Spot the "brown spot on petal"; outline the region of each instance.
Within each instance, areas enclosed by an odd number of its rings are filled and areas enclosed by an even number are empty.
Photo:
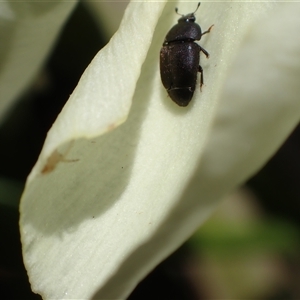
[[[64,155],[55,150],[50,156],[47,160],[47,162],[41,172],[42,174],[46,174],[51,172],[54,170],[58,163],[63,162],[75,162],[80,160],[78,159],[66,159]]]
[[[108,132],[114,130],[116,128],[116,124],[110,124],[107,129]]]

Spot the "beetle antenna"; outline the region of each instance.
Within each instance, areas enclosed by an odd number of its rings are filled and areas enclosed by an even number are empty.
[[[178,8],[176,6],[175,11],[176,13],[181,16],[185,16],[183,14],[179,14],[178,12]]]
[[[192,14],[194,14],[198,9],[201,3],[202,2],[199,2],[196,9]],[[178,13],[178,9],[176,6],[175,11],[176,13],[181,16],[185,16],[182,14]]]
[[[201,2],[199,2],[196,9],[193,13],[193,14],[197,11],[201,4]]]

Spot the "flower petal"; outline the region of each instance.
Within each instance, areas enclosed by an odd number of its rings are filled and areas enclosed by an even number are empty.
[[[133,3],[128,6],[120,28],[107,47],[98,54],[83,75],[78,85],[48,134],[42,153],[28,180],[21,204],[21,224],[24,260],[30,274],[33,290],[42,294],[46,298],[57,298],[72,297],[87,298],[91,296],[116,265],[116,262],[111,260],[105,269],[101,263],[93,270],[99,274],[92,280],[87,276],[81,278],[82,284],[78,285],[75,274],[71,269],[74,262],[58,263],[55,267],[51,259],[57,260],[54,256],[69,253],[78,263],[79,270],[84,270],[91,274],[91,265],[84,268],[85,262],[74,257],[72,251],[78,249],[81,257],[82,253],[76,245],[80,240],[69,234],[74,230],[85,235],[86,225],[99,229],[94,222],[114,202],[114,198],[123,188],[128,173],[122,174],[114,161],[116,157],[119,161],[129,155],[132,148],[124,149],[126,152],[117,153],[125,139],[112,140],[122,131],[115,129],[110,136],[105,134],[105,139],[79,140],[67,146],[63,154],[64,143],[84,137],[93,137],[113,129],[127,118],[141,68],[151,43],[155,26],[164,6],[162,3]],[[94,247],[94,237],[88,243],[82,242],[88,256],[99,246]],[[68,183],[74,196],[65,194],[66,200],[62,200],[60,193],[66,193]],[[96,265],[103,253],[102,251],[93,257],[92,268]],[[56,242],[69,247],[52,247]],[[47,255],[47,260],[43,259],[51,247],[54,253]],[[117,262],[124,255],[119,251]],[[99,176],[104,179],[99,186]],[[110,223],[114,219],[104,217]],[[61,268],[59,277],[56,267]],[[53,184],[61,186],[53,189]],[[66,214],[65,208],[69,211],[70,215]],[[39,243],[45,238],[46,243]],[[68,176],[74,174],[73,180]],[[113,143],[105,140],[108,137]],[[44,198],[37,190],[42,191]],[[36,264],[41,258],[43,262]],[[112,184],[118,185],[111,189]],[[68,276],[61,276],[67,272]],[[122,181],[117,175],[121,175]],[[41,276],[40,270],[45,276]],[[34,231],[38,228],[39,233]]]
[[[178,246],[206,219],[218,199],[253,172],[271,153],[295,123],[299,110],[294,97],[289,100],[286,108],[286,99],[278,98],[271,110],[247,91],[250,79],[243,74],[247,81],[234,99],[242,99],[237,105],[232,105],[233,97],[228,93],[224,102],[218,103],[219,95],[226,76],[226,71],[245,32],[260,10],[262,14],[270,5],[265,3],[203,4],[201,25],[209,27],[213,19],[215,29],[201,44],[212,54],[209,62],[200,60],[205,72],[206,87],[202,94],[197,90],[192,103],[185,109],[178,107],[166,97],[166,93],[160,86],[157,63],[159,48],[164,35],[171,25],[172,5],[167,6],[156,32],[135,91],[132,110],[126,123],[108,134],[92,140],[77,140],[67,146],[63,155],[61,144],[72,139],[96,136],[119,124],[125,117],[130,107],[133,81],[138,71],[135,55],[140,55],[140,64],[143,59],[144,44],[151,41],[151,28],[148,32],[143,26],[154,27],[163,4],[138,4],[141,11],[131,5],[127,12],[127,22],[122,26],[130,26],[130,13],[140,16],[138,29],[145,34],[136,33],[140,40],[132,49],[132,53],[125,51],[123,61],[126,65],[132,57],[135,73],[118,77],[117,86],[109,88],[97,86],[98,68],[109,71],[108,77],[119,73],[111,66],[117,61],[108,59],[108,70],[96,59],[97,68],[92,66],[84,73],[82,81],[50,132],[39,160],[28,180],[21,204],[21,229],[24,259],[34,291],[41,293],[44,298],[116,298],[125,297],[146,273]],[[291,22],[279,22],[281,16],[276,14],[271,18],[269,13],[265,25],[266,35],[270,34],[267,24],[275,19],[282,29],[290,29]],[[284,109],[289,114],[293,107],[293,116],[290,122],[274,120],[275,113]],[[277,127],[270,127],[272,143],[265,143],[265,120],[272,126],[275,122]],[[267,102],[270,96],[270,86],[260,85],[256,93],[264,93]],[[268,55],[265,59],[266,66],[273,66],[274,58]],[[257,41],[255,37],[245,49],[257,48]],[[129,43],[127,31],[119,33],[126,36],[118,46]],[[245,152],[243,147],[237,147],[241,140],[241,145],[249,144],[250,137],[250,152]],[[184,4],[187,12],[193,11],[193,4]],[[50,161],[57,165],[55,169],[46,168]],[[103,94],[104,101],[93,98]],[[133,52],[141,45],[141,54]],[[130,92],[124,88],[128,79]],[[112,52],[108,45],[106,58]],[[246,117],[251,112],[257,119]],[[125,93],[123,101],[118,99],[123,97],[118,89]],[[244,101],[242,88],[246,89]],[[111,80],[102,79],[109,85]]]
[[[68,142],[81,138],[91,138],[112,130],[124,122],[127,118],[132,103],[132,99],[140,73],[142,64],[147,54],[157,20],[161,13],[164,3],[158,4],[132,3],[125,12],[120,28],[110,41],[108,45],[101,50],[94,58],[81,77],[80,81],[53,125],[51,129],[48,133],[46,141],[38,162],[30,175],[29,180],[37,174],[45,171],[52,170],[61,159],[61,152],[57,152],[58,148]],[[143,21],[147,15],[147,23]]]
[[[0,3],[0,34],[1,38],[0,59],[0,121],[14,102],[31,82],[44,61],[60,30],[72,10],[76,4],[76,1],[66,2],[55,2],[39,4],[30,2],[9,2],[5,1]]]

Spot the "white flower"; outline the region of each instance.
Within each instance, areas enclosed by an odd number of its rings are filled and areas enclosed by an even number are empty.
[[[88,67],[66,105],[49,132],[38,161],[28,179],[22,199],[20,224],[24,259],[33,291],[39,293],[46,299],[81,298],[113,299],[126,297],[134,287],[153,267],[185,241],[209,215],[221,198],[259,169],[280,145],[300,119],[299,85],[300,65],[299,59],[300,47],[298,40],[300,6],[294,3],[203,3],[195,15],[203,30],[214,24],[214,29],[199,42],[210,54],[210,60],[200,56],[206,82],[201,94],[198,88],[188,108],[180,108],[169,99],[160,81],[158,62],[160,48],[166,33],[179,17],[174,12],[174,3],[161,2],[131,2],[127,8],[120,28],[107,46],[100,51]],[[43,29],[59,15],[58,29],[74,4],[65,2],[56,5],[54,14],[46,13],[39,19]],[[195,11],[196,3],[182,2],[177,4],[180,14]],[[44,37],[45,53],[53,41],[52,35]],[[21,31],[23,40],[29,37]],[[29,27],[36,25],[27,20]]]

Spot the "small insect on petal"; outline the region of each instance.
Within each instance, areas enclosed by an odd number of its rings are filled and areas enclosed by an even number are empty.
[[[201,28],[195,21],[196,19],[194,15],[201,3],[199,2],[195,11],[186,15],[181,15],[177,24],[173,26],[166,36],[160,52],[160,67],[161,79],[163,84],[172,100],[177,104],[184,107],[188,105],[192,98],[194,93],[197,80],[197,74],[199,71],[201,75],[200,82],[200,91],[204,82],[203,75],[203,70],[199,63],[201,50],[208,59],[210,54],[203,48],[194,41],[196,40],[200,40],[203,35],[210,32],[213,25],[207,30],[202,33]],[[178,10],[176,7],[175,11],[178,15]]]

